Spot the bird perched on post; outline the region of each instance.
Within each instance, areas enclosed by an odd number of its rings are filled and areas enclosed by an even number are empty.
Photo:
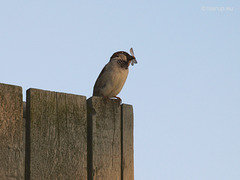
[[[128,68],[131,62],[132,66],[133,65],[137,63],[136,59],[134,55],[133,49],[131,47],[130,52],[130,56],[127,52],[121,51],[116,52],[111,56],[110,60],[105,66],[102,70],[97,79],[95,83],[93,92],[93,96],[101,96],[105,98],[110,98],[114,97],[118,99],[121,105],[122,99],[116,96],[120,93],[120,92],[127,78],[129,70]]]

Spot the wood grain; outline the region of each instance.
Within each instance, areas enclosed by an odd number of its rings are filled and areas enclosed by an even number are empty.
[[[7,180],[17,179],[18,180],[24,179],[24,128],[23,115],[22,92],[22,88],[18,86],[9,85],[0,83],[0,179]]]
[[[89,180],[121,180],[121,106],[119,106],[119,102],[116,100],[108,100],[104,101],[103,98],[94,96],[88,100],[88,153],[89,151],[88,160],[88,170]]]
[[[29,89],[27,92],[27,135],[29,135],[29,139],[27,139],[27,156],[26,160],[27,164],[26,170],[27,176],[26,174],[27,179],[35,180],[36,179],[66,179],[87,180],[87,120],[86,97],[76,95],[46,91],[35,89]]]
[[[121,144],[122,150],[122,180],[134,180],[134,136],[134,128],[133,107],[130,105],[124,104],[122,105],[121,114],[121,128],[122,136],[121,140],[122,146]]]

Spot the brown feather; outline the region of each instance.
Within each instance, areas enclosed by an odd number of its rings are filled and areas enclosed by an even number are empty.
[[[99,91],[100,87],[99,88],[100,84],[99,79],[100,79],[104,72],[105,72],[106,68],[107,65],[105,65],[98,77],[95,83],[93,92],[93,96],[102,96]]]

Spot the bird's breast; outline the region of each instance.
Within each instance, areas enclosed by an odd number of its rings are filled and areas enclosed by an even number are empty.
[[[112,90],[110,94],[112,95],[110,96],[116,96],[120,92],[124,85],[128,75],[128,69],[117,69],[113,75],[112,76]]]

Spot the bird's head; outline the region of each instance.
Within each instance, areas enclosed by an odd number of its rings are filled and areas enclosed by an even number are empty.
[[[110,61],[118,60],[123,61],[127,63],[127,68],[130,64],[131,63],[133,65],[137,63],[135,56],[134,56],[132,48],[130,50],[131,55],[124,51],[120,51],[116,52],[111,56]]]

